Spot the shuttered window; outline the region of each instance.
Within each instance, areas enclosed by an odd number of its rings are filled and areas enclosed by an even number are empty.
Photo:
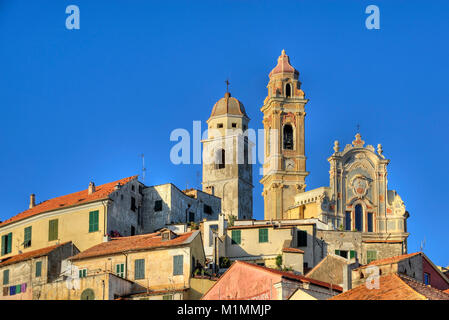
[[[40,261],[36,262],[35,269],[35,277],[41,277],[42,271],[42,263],[43,262]]]
[[[11,253],[12,245],[12,233],[8,233],[8,234],[2,236],[2,246],[1,251],[2,255],[4,255],[10,253]]]
[[[79,278],[82,278],[87,277],[87,269],[83,269],[79,270]]]
[[[241,244],[241,230],[232,230],[231,236],[231,240],[232,244]]]
[[[302,230],[298,230],[297,234],[298,238],[298,247],[306,247],[307,245],[307,231]]]
[[[262,229],[259,229],[259,242],[261,243],[268,242],[268,229],[264,229],[266,228]]]
[[[135,261],[135,278],[136,280],[145,278],[145,260],[143,259],[138,259],[136,260]]]
[[[8,285],[9,283],[9,270],[4,270],[3,273],[3,285]]]
[[[31,240],[32,232],[32,228],[31,226],[24,229],[24,248],[32,247],[31,246]]]
[[[183,255],[175,255],[177,256],[173,256],[173,275],[183,275]]]
[[[97,210],[95,211],[93,211],[89,212],[89,232],[95,232],[99,230],[99,211]]]
[[[124,264],[116,264],[116,275],[120,277],[124,278]]]
[[[350,250],[350,257],[351,259],[356,257],[356,252],[354,250]]]
[[[366,252],[367,254],[367,263],[369,263],[375,260],[377,260],[377,251],[368,251]]]
[[[57,240],[58,238],[58,220],[56,219],[54,220],[50,220],[49,223],[49,235],[48,240],[50,241]]]

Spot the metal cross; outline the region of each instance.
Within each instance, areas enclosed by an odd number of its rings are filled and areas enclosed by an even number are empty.
[[[227,87],[226,92],[229,92],[229,85],[230,83],[227,79],[225,82]]]

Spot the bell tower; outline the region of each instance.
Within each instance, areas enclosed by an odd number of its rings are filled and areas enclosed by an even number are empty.
[[[233,98],[228,90],[223,97],[214,105],[210,118],[206,121],[208,125],[207,138],[202,141],[203,145],[203,191],[221,198],[222,200],[222,212],[227,217],[232,215],[239,219],[252,219],[253,198],[252,193],[253,189],[252,180],[251,147],[247,134],[245,134],[248,128],[249,119],[241,102],[237,98]]]
[[[268,94],[261,109],[264,115],[263,122],[265,133],[265,152],[263,170],[263,178],[259,181],[263,184],[264,210],[265,219],[284,219],[284,213],[290,206],[294,205],[294,198],[297,193],[305,191],[305,179],[308,174],[306,170],[305,143],[304,121],[305,117],[305,106],[308,101],[300,87],[299,73],[290,63],[289,58],[283,49],[276,66],[269,74]]]

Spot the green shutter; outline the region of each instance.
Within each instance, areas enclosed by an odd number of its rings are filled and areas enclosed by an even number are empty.
[[[340,250],[335,250],[335,255],[341,256],[340,255]]]
[[[4,270],[3,273],[3,285],[8,285],[9,283],[9,270]]]
[[[99,211],[97,210],[95,211],[93,211],[89,212],[89,232],[95,232],[99,230]]]
[[[268,242],[268,229],[259,229],[259,242],[261,243]]]
[[[58,220],[56,219],[54,220],[50,220],[49,223],[49,241],[57,240],[58,238]]]
[[[143,259],[137,259],[139,260],[135,260],[135,279],[137,280],[146,278],[145,277],[145,260]]]
[[[42,272],[42,263],[43,262],[40,261],[36,262],[36,266],[35,277],[40,277]]]
[[[375,260],[377,260],[377,251],[367,251],[367,263],[369,263]]]
[[[2,242],[1,253],[2,255],[6,254],[6,235],[3,235],[2,238]]]
[[[183,275],[183,255],[176,255],[178,256],[173,256],[173,275]]]
[[[32,232],[32,228],[31,226],[24,229],[24,248],[27,248],[31,246],[31,238]]]
[[[232,244],[241,244],[241,230],[232,230],[231,236]]]
[[[21,292],[21,285],[19,284],[20,285],[16,285],[16,294],[22,293]]]
[[[7,253],[11,253],[12,249],[12,233],[9,233],[7,236]]]
[[[352,258],[350,259],[355,258],[355,251],[354,250],[350,250],[350,258]]]
[[[163,298],[163,300],[173,300],[173,296],[171,295],[164,295]]]

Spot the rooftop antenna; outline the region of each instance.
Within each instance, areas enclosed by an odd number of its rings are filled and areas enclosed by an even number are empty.
[[[144,155],[143,152],[140,156],[142,159],[142,182],[145,182],[145,175],[146,171],[145,164]]]
[[[420,247],[420,251],[423,252],[426,242],[426,240],[424,236],[424,240],[421,241]]]
[[[201,175],[200,171],[198,171],[196,172],[197,182],[197,186],[198,190],[201,190],[200,185],[201,184],[200,179]]]

